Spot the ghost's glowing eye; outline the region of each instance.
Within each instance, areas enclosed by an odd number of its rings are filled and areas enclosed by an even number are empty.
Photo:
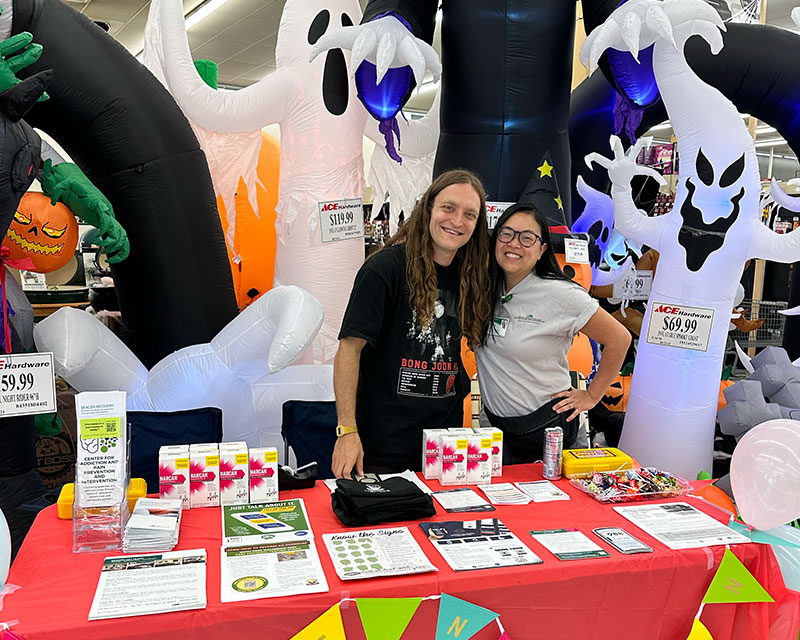
[[[31,222],[31,218],[27,216],[23,213],[18,210],[14,214],[14,220],[19,223],[23,225],[29,225]]]
[[[49,237],[54,238],[59,238],[65,234],[67,227],[60,229],[53,228],[46,225],[43,225],[41,228],[44,233]]]

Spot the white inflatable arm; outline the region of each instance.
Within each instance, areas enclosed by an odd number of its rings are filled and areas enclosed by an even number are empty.
[[[658,249],[662,229],[665,224],[665,217],[649,217],[636,207],[631,192],[630,184],[634,175],[644,175],[654,178],[661,184],[666,184],[663,176],[653,169],[637,165],[635,160],[642,148],[650,144],[651,138],[641,138],[626,153],[619,138],[612,134],[610,142],[614,157],[610,160],[597,153],[591,153],[584,158],[587,165],[592,170],[594,161],[607,169],[612,183],[611,193],[614,204],[615,226],[625,237]],[[582,196],[581,189],[588,189],[587,185],[579,178],[578,189]]]
[[[34,326],[34,340],[40,352],[52,351],[54,355],[55,371],[78,391],[88,391],[125,390],[131,397],[145,382],[149,372],[128,347],[110,330],[91,314],[73,308],[63,307]]]
[[[749,255],[754,258],[760,258],[776,262],[791,263],[800,260],[800,232],[796,229],[786,234],[779,234],[774,232],[757,220],[753,220],[753,227]]]
[[[792,212],[800,212],[800,197],[794,197],[789,195],[784,192],[776,180],[773,178],[770,185],[769,193],[778,205]]]
[[[681,49],[686,40],[693,35],[699,35],[708,42],[714,54],[718,53],[723,44],[720,30],[726,30],[722,17],[709,5],[695,0],[629,0],[614,11],[605,22],[592,31],[582,45],[580,53],[580,61],[593,73],[602,54],[609,48],[630,52],[638,62],[638,53],[659,40],[666,41],[677,49]]]
[[[351,50],[351,73],[354,73],[365,59],[376,65],[376,82],[379,83],[389,68],[411,66],[418,86],[421,85],[426,67],[433,73],[434,79],[438,79],[441,73],[441,66],[438,56],[433,48],[423,40],[416,38],[395,16],[385,16],[364,24],[333,30],[321,37],[314,46],[310,59],[312,60],[321,53],[328,50],[338,48]]]
[[[161,25],[164,73],[168,89],[189,119],[207,129],[227,133],[259,130],[264,126],[282,120],[286,109],[287,99],[291,94],[287,68],[280,69],[257,83],[235,92],[216,91],[204,83],[194,67],[186,35],[182,4],[179,0],[152,0],[149,20],[159,20]]]
[[[229,368],[263,358],[267,352],[269,372],[274,373],[287,366],[302,354],[317,334],[322,324],[324,313],[323,305],[306,291],[296,286],[284,286],[271,289],[243,311],[216,335],[209,345]]]

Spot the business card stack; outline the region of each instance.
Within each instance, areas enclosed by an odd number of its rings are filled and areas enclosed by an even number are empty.
[[[128,553],[141,553],[155,551],[168,551],[174,548],[178,540],[182,509],[181,499],[149,498],[139,498],[125,528],[123,539],[123,552]]]

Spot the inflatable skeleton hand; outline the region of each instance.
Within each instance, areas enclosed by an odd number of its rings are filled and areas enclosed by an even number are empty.
[[[626,153],[619,137],[612,135],[609,139],[614,158],[610,159],[605,157],[598,153],[591,153],[584,158],[588,167],[592,170],[594,161],[606,169],[614,187],[628,188],[634,175],[644,175],[654,178],[662,185],[666,184],[662,175],[655,170],[648,167],[637,165],[636,159],[642,149],[650,146],[653,138],[645,137],[641,138]]]
[[[710,5],[696,0],[671,0],[667,3],[660,0],[630,0],[613,12],[609,18],[589,35],[581,47],[580,56],[581,62],[593,72],[605,50],[609,48],[630,52],[638,62],[638,52],[661,40],[666,40],[676,49],[682,46],[690,35],[699,35],[708,42],[714,54],[718,53],[723,44],[720,30],[726,30],[721,16]]]
[[[41,55],[43,49],[41,45],[32,42],[33,38],[32,33],[22,32],[0,42],[0,92],[4,92],[21,81],[15,75],[21,70],[36,62]],[[49,97],[45,91],[37,101],[46,101]]]
[[[105,197],[89,180],[77,165],[65,162],[54,165],[48,158],[44,163],[41,179],[42,190],[51,200],[52,204],[62,202],[78,217],[98,229],[99,233],[95,242],[104,249],[110,263],[116,263],[125,259],[129,254],[130,247],[126,232],[115,218],[112,205]]]
[[[434,49],[424,41],[413,36],[400,20],[390,15],[361,25],[346,27],[332,31],[322,36],[317,42],[312,51],[310,61],[324,51],[337,48],[351,50],[351,75],[355,72],[364,60],[375,64],[377,71],[376,83],[380,83],[389,68],[409,66],[412,70],[418,87],[421,85],[426,68],[431,71],[436,81],[441,74],[441,65]]]

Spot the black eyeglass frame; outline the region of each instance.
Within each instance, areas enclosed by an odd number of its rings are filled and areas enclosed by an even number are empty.
[[[543,239],[539,234],[529,230],[522,230],[520,231],[512,229],[511,227],[503,226],[498,231],[496,239],[504,244],[510,243],[515,237],[519,237],[519,244],[526,248],[531,248],[535,246],[537,239],[542,245],[544,244]],[[529,234],[534,237],[533,241],[528,245],[523,239],[523,234]],[[503,239],[502,235],[504,232],[512,234],[507,239]]]

